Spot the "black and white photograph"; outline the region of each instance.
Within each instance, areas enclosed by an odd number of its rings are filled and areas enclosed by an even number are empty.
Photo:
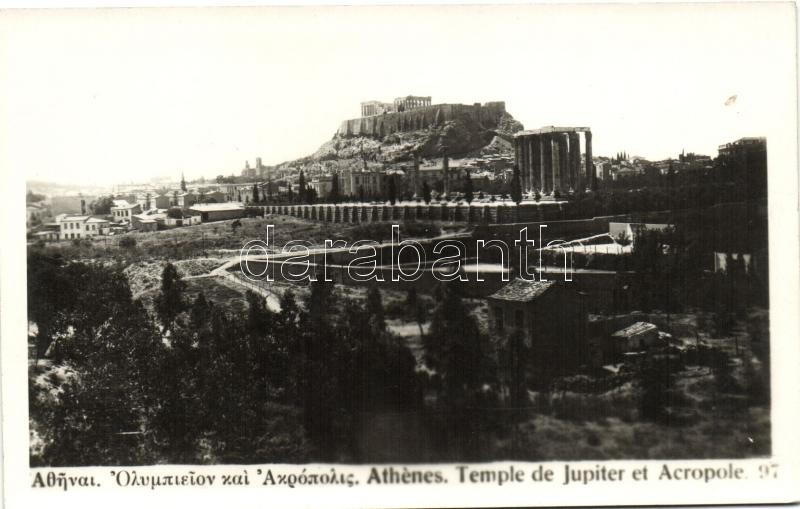
[[[28,433],[15,461],[30,489],[109,485],[155,490],[167,477],[136,475],[149,467],[246,468],[248,484],[269,485],[268,465],[299,466],[325,464],[320,477],[303,469],[304,479],[358,487],[425,484],[426,489],[515,478],[515,469],[552,467],[563,491],[596,482],[631,481],[613,461],[655,461],[649,475],[659,481],[733,480],[778,478],[778,429],[795,428],[797,378],[775,364],[797,361],[797,298],[797,231],[777,229],[779,224],[797,225],[796,109],[796,73],[795,5],[791,4],[599,4],[244,7],[0,10],[0,170],[11,183],[1,192],[26,212],[3,242],[20,255],[2,297],[2,320],[25,326],[3,341],[4,367],[14,364],[17,399],[3,401],[4,422],[13,416]],[[82,467],[103,467],[102,474],[76,482],[68,472]],[[669,466],[696,460],[727,460],[697,471]],[[757,470],[737,470],[738,460],[763,460]],[[333,473],[349,466],[365,466],[361,476]],[[779,400],[793,413],[776,411],[778,390],[793,393]],[[497,461],[513,466],[507,471],[479,470]],[[213,481],[200,473],[179,486]]]

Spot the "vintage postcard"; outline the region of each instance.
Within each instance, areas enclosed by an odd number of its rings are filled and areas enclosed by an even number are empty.
[[[159,507],[177,504],[205,507],[412,507],[569,506],[771,503],[800,500],[798,423],[798,217],[796,13],[793,3],[652,4],[590,4],[17,9],[0,10],[0,172],[2,176],[2,370],[3,496],[6,507]]]

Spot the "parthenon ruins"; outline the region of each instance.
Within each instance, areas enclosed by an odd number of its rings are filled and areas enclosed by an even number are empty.
[[[394,101],[395,110],[399,112],[406,111],[421,107],[431,106],[431,96],[410,96],[395,98]]]
[[[560,194],[587,188],[586,178],[592,190],[596,189],[596,174],[592,159],[592,133],[589,127],[559,127],[549,126],[538,129],[521,131],[514,135],[515,147],[515,162],[520,171],[523,192],[532,192],[537,190],[543,195],[554,194],[556,190]],[[585,156],[585,164],[581,164],[580,132],[584,134]]]
[[[379,101],[366,101],[361,103],[361,116],[366,117],[380,115],[388,113],[395,113],[409,111],[419,108],[432,106],[431,96],[414,96],[410,95],[408,96],[395,98],[392,104]]]

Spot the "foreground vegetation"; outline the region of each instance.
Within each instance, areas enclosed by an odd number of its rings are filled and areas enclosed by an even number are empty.
[[[68,262],[33,249],[29,258],[29,318],[36,327],[31,339],[30,398],[32,465],[70,465],[340,461],[456,461],[460,460],[715,457],[749,456],[769,453],[769,353],[766,315],[752,310],[735,315],[729,322],[714,319],[715,313],[693,312],[672,318],[693,324],[675,334],[676,340],[614,374],[588,370],[538,388],[525,346],[516,336],[489,337],[455,286],[440,287],[433,296],[409,294],[383,302],[383,295],[374,289],[346,294],[340,288],[322,282],[282,294],[280,313],[268,310],[262,297],[247,291],[244,306],[229,307],[208,297],[227,297],[208,280],[182,280],[173,264],[164,265],[159,287],[146,302],[133,298],[126,276],[118,267]],[[394,332],[403,322],[414,326],[403,337]]]

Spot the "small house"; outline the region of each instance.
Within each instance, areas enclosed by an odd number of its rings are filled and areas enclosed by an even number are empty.
[[[507,335],[513,333],[522,334],[526,345],[531,349],[531,354],[536,370],[541,374],[559,374],[568,372],[586,362],[588,355],[588,348],[586,339],[587,315],[584,302],[584,296],[569,286],[570,282],[543,281],[529,280],[518,278],[488,297],[493,332],[498,335]]]

